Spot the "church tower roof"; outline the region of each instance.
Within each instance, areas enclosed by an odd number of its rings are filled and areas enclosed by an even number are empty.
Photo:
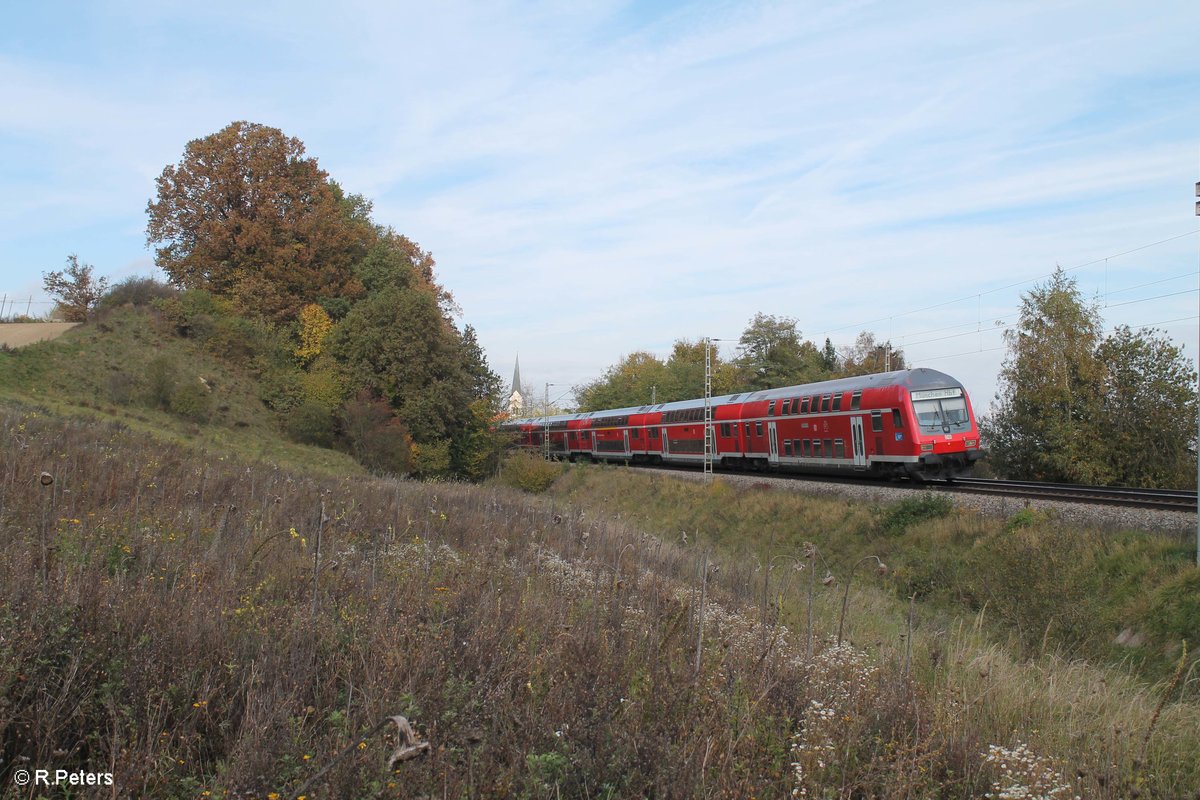
[[[519,354],[517,355],[511,390],[513,392],[521,392],[521,386],[519,366]]]

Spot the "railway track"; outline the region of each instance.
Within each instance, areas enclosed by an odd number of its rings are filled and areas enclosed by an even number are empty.
[[[853,485],[878,485],[922,491],[941,491],[950,493],[991,495],[1001,497],[1034,499],[1124,507],[1197,513],[1197,493],[1193,491],[1096,486],[973,478],[958,478],[953,482],[920,483],[908,481],[873,481],[868,478],[859,478],[779,472],[767,474],[749,471],[733,473],[748,476],[763,476],[824,483],[845,483]],[[639,465],[631,468],[658,471],[676,471],[695,474],[696,470],[688,467]],[[717,475],[724,474],[726,470],[718,470]]]
[[[1127,487],[1095,486],[971,478],[960,478],[949,484],[928,484],[940,490],[959,493],[989,494],[1012,497],[1166,510],[1197,512],[1197,493],[1193,491],[1131,488]]]

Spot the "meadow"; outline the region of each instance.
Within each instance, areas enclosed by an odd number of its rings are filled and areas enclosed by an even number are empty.
[[[119,797],[435,797],[1192,798],[1200,784],[1196,661],[1181,645],[1197,575],[1170,541],[1146,533],[1067,531],[1050,518],[1006,523],[951,510],[864,508],[847,502],[638,476],[622,469],[510,464],[499,480],[483,485],[411,482],[301,468],[218,448],[206,434],[165,439],[117,422],[52,413],[36,403],[8,401],[0,412],[0,536],[0,782],[15,797],[10,773],[21,765],[112,772]],[[404,715],[428,750],[388,768],[398,742],[389,716]],[[1137,625],[1146,643],[1122,658],[1111,650],[1111,624]],[[1109,549],[1080,564],[1068,537],[1111,537]],[[1082,598],[1088,618],[1042,624]],[[1085,572],[1102,568],[1126,577],[1074,586]],[[540,494],[513,488],[541,471]]]

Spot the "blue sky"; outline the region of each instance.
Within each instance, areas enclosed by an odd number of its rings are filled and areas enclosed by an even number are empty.
[[[568,385],[589,380],[629,351],[668,352],[675,338],[737,337],[756,311],[796,318],[805,337],[847,346],[864,327],[903,346],[912,362],[960,377],[983,409],[995,394],[1004,327],[1015,322],[1020,293],[1062,264],[1103,304],[1108,324],[1158,324],[1196,356],[1200,244],[1192,187],[1200,175],[1200,9],[1195,3],[1014,2],[998,3],[473,3],[129,2],[9,4],[0,35],[0,293],[40,301],[40,276],[75,253],[113,279],[154,270],[143,232],[155,175],[181,157],[185,144],[240,118],[275,126],[298,138],[342,186],[373,199],[376,216],[435,253],[440,280],[453,292],[499,373],[508,378],[518,351],[527,383]]]

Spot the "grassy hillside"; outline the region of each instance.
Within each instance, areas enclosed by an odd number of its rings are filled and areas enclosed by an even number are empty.
[[[262,401],[263,386],[244,358],[236,358],[238,345],[232,341],[220,348],[174,334],[151,308],[128,306],[111,310],[55,340],[0,353],[0,398],[36,404],[54,411],[116,421],[170,440],[196,444],[220,454],[230,453],[339,474],[363,474],[363,470],[352,458],[334,451],[292,443],[280,434],[279,422]]]
[[[0,524],[7,533],[0,573],[0,781],[18,764],[111,771],[122,794],[159,797],[305,795],[312,797],[777,797],[979,797],[1024,785],[1046,797],[1190,797],[1197,780],[1200,714],[1175,685],[1150,688],[1122,673],[1048,655],[1022,661],[987,637],[983,619],[919,614],[907,656],[905,609],[864,570],[850,595],[846,645],[835,647],[844,584],[808,580],[812,567],[773,577],[764,609],[758,565],[703,540],[651,536],[608,494],[608,511],[564,500],[598,485],[583,471],[562,479],[556,496],[537,498],[502,488],[323,476],[211,454],[104,423],[53,417],[26,407],[0,413],[0,432],[9,455],[0,468]],[[379,721],[403,713],[432,749],[388,771],[396,734]],[[728,514],[763,495],[717,486]],[[634,480],[617,470],[596,470],[600,480]],[[836,514],[849,518],[862,512],[835,502]],[[606,486],[633,493],[635,481]],[[805,617],[811,590],[814,626]]]
[[[1200,643],[1200,571],[1194,567],[1195,538],[1149,531],[1088,529],[1059,521],[1052,513],[1024,509],[1005,521],[954,508],[946,496],[922,494],[882,508],[842,499],[820,498],[760,488],[741,491],[718,479],[710,486],[665,475],[648,475],[615,468],[572,469],[569,478],[556,484],[555,493],[574,506],[622,517],[665,538],[679,539],[684,530],[695,541],[736,558],[761,561],[799,556],[804,542],[814,542],[839,578],[857,560],[873,554],[891,566],[887,578],[867,580],[905,603],[914,596],[924,613],[981,615],[989,631],[1016,655],[1026,657],[1052,652],[1066,657],[1127,664],[1151,681],[1172,674],[1184,642]],[[1190,682],[1187,691],[1200,697],[1200,683]]]

